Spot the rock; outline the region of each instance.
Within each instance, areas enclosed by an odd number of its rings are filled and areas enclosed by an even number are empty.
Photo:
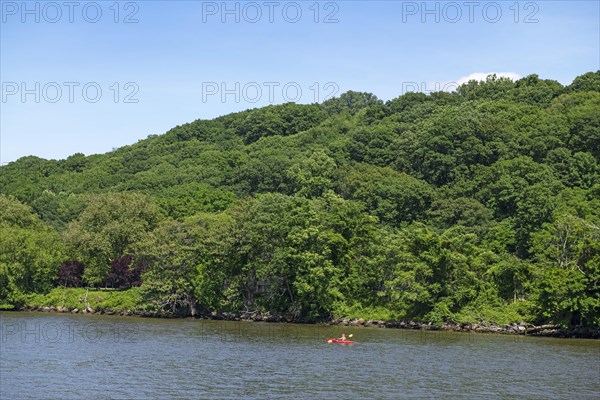
[[[273,315],[267,314],[266,316],[265,314],[266,320],[264,321],[269,322],[280,322],[282,319],[282,317],[278,315]]]
[[[80,310],[77,308],[73,308],[75,309],[71,310],[71,313],[78,313]]]
[[[257,313],[253,315],[251,319],[252,321],[257,322],[262,321],[263,319],[262,315],[258,313]]]
[[[443,327],[443,329],[449,331],[453,331],[458,332],[463,330],[463,326],[461,324],[455,323],[445,323]]]
[[[543,325],[538,328],[545,329],[559,329],[560,327],[561,326],[553,325]]]
[[[437,331],[442,330],[442,327],[438,325],[436,325],[430,324],[429,326],[429,330]]]

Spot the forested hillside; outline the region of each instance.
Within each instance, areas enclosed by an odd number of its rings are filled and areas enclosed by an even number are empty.
[[[80,153],[58,161],[28,156],[0,168],[0,306],[6,309],[24,305],[34,293],[46,293],[57,287],[136,288],[140,309],[184,315],[215,311],[268,311],[308,322],[336,317],[491,323],[527,322],[600,327],[600,77],[600,71],[580,75],[568,86],[531,75],[517,81],[489,76],[486,82],[468,82],[453,93],[408,93],[384,103],[371,94],[349,92],[318,105],[282,104],[189,123],[106,154],[86,156]]]

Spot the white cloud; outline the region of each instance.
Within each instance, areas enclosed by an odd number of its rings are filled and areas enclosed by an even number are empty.
[[[514,72],[476,72],[469,75],[460,78],[457,82],[458,85],[461,85],[471,80],[481,81],[485,81],[488,75],[494,74],[498,77],[504,77],[509,78],[514,81],[520,79],[522,76]]]

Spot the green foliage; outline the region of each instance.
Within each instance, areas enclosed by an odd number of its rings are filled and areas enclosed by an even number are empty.
[[[539,312],[542,318],[556,323],[571,324],[597,325],[600,321],[600,227],[590,222],[570,214],[559,214],[552,223],[545,224],[543,229],[534,235],[534,246],[537,259],[541,267],[537,272],[537,278],[535,285],[537,291]]]
[[[144,283],[141,289],[141,295],[146,309],[155,312],[168,312],[177,314],[189,312],[190,314],[195,315],[196,300],[194,296],[195,272],[200,260],[196,244],[199,233],[197,225],[193,223],[165,220],[156,229],[146,234],[136,245],[136,252],[140,261],[149,266],[143,276]]]
[[[140,288],[132,288],[125,291],[106,290],[98,291],[88,291],[82,288],[56,288],[45,294],[33,294],[26,297],[25,305],[31,307],[63,307],[82,310],[86,309],[86,297],[88,305],[93,309],[98,310],[104,309],[107,310],[120,311],[135,310],[140,308],[141,303]]]
[[[282,105],[270,106],[246,112],[245,118],[242,118],[233,125],[232,123],[235,134],[243,137],[246,144],[252,143],[263,137],[277,135],[288,136],[308,129],[317,125],[325,118],[325,114],[319,105],[297,105],[293,103],[287,103]]]
[[[588,72],[575,78],[573,82],[568,86],[568,90],[575,92],[592,91],[596,92],[600,92],[600,70],[594,72]]]
[[[398,172],[390,168],[382,168],[371,166],[367,164],[359,164],[351,166],[346,166],[338,171],[338,192],[345,198],[359,201],[365,204],[368,211],[387,224],[398,226],[401,222],[412,221],[422,218],[431,205],[434,195],[433,189],[425,182],[414,178],[406,174]]]
[[[86,202],[84,197],[80,195],[69,194],[62,192],[57,194],[49,190],[45,190],[41,195],[31,202],[32,209],[39,215],[41,219],[56,230],[63,230],[66,224],[76,219],[86,206]]]
[[[333,98],[324,102],[322,107],[330,114],[348,113],[354,115],[364,108],[382,105],[382,101],[380,100],[374,95],[370,93],[348,91],[340,96],[339,98]]]
[[[531,306],[525,302],[506,303],[498,302],[494,297],[494,292],[489,294],[490,299],[482,298],[463,308],[455,317],[457,323],[478,323],[484,325],[502,325],[514,323],[529,319],[527,312],[527,308]]]
[[[29,207],[22,204],[16,199],[0,195],[0,308],[9,308],[23,303],[26,293],[37,292],[43,293],[50,290],[57,277],[57,273],[64,256],[63,246],[58,235],[42,222],[32,211]]]
[[[457,198],[439,198],[432,204],[428,211],[429,220],[432,225],[444,230],[454,226],[462,226],[467,228],[470,233],[484,234],[492,224],[493,216],[493,212],[475,199],[467,197],[459,197]]]
[[[10,196],[0,195],[0,223],[2,226],[19,228],[31,228],[31,229],[43,227],[43,225],[37,216],[32,211],[30,207],[22,203],[14,197]]]
[[[85,284],[98,286],[110,282],[126,282],[143,285],[132,292],[100,292],[114,308],[139,307],[157,313],[188,315],[201,311],[270,311],[303,321],[345,316],[379,319],[410,319],[439,323],[450,321],[500,324],[519,321],[560,323],[566,325],[600,325],[599,261],[600,191],[600,75],[600,71],[579,75],[568,87],[532,74],[516,81],[491,75],[483,82],[469,81],[452,93],[407,93],[385,103],[372,94],[350,91],[318,105],[281,104],[227,115],[211,120],[197,120],[102,155],[75,154],[65,160],[44,160],[31,155],[1,167],[0,182],[0,308],[22,304],[35,292],[49,306],[60,296],[77,305],[81,289],[44,296],[57,282],[57,273],[76,286],[83,269]]]
[[[164,210],[166,215],[174,219],[179,220],[201,212],[219,212],[225,209],[237,199],[235,193],[205,184],[192,183],[167,188],[159,194],[159,205]]]
[[[118,258],[129,254],[131,246],[141,239],[144,233],[154,229],[161,217],[159,210],[152,199],[145,195],[134,193],[111,193],[111,194],[91,196],[88,200],[88,204],[77,220],[68,225],[64,234],[64,239],[69,249],[69,253],[73,258],[83,262],[85,266],[84,278],[90,285],[96,285],[106,280],[112,262]]]
[[[598,110],[600,107],[600,92],[577,92],[570,94],[565,94],[555,99],[551,105],[551,112],[560,113],[566,117],[569,131],[568,143],[572,152],[589,152],[598,160],[600,160],[600,117]]]
[[[292,165],[287,171],[287,175],[290,182],[289,186],[293,193],[310,198],[315,197],[322,196],[326,190],[330,189],[334,171],[336,167],[334,160],[321,151],[313,153],[310,157],[297,164]]]

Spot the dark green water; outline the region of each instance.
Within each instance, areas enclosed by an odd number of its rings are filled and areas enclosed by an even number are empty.
[[[0,312],[0,399],[212,399],[231,398],[338,399],[363,398],[396,399],[407,398],[600,399],[600,342],[589,340],[555,339],[410,331],[374,328],[345,328],[303,325],[188,320],[165,320],[101,316]],[[324,337],[339,335],[342,330],[347,334],[353,334],[356,344],[351,346],[324,343]]]

